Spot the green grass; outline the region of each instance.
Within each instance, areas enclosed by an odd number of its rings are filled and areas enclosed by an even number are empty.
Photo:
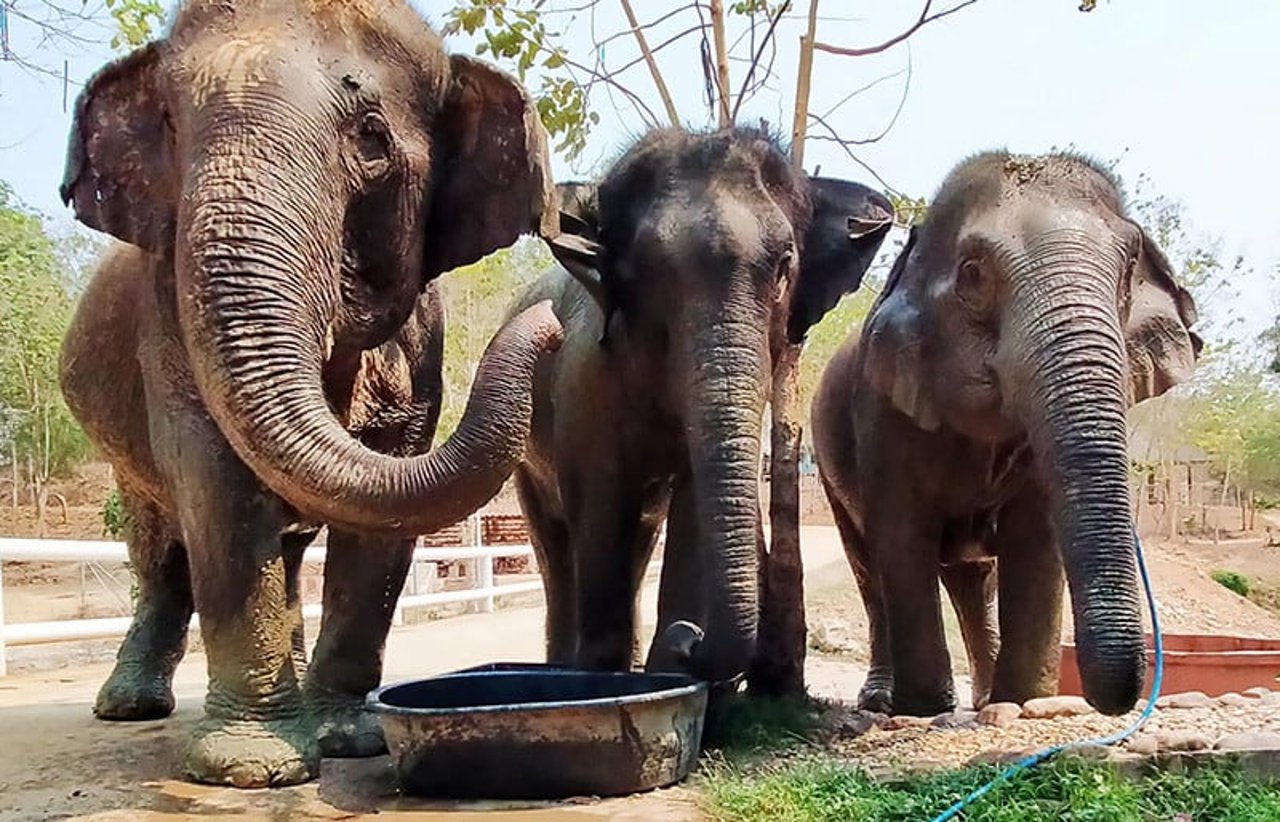
[[[804,746],[815,740],[824,729],[822,703],[806,696],[774,698],[749,697],[744,695],[735,698],[727,705],[717,724],[717,731],[711,743],[727,758],[734,761],[747,759],[761,754],[774,753]]]
[[[1031,820],[1073,820],[1077,822],[1124,822],[1148,820],[1175,820],[1181,822],[1257,822],[1280,819],[1280,790],[1251,780],[1230,764],[1206,765],[1188,773],[1159,772],[1141,779],[1126,779],[1104,764],[1064,758],[1019,775],[986,795],[960,817],[968,822],[1027,822]],[[809,757],[756,768],[714,762],[705,767],[700,778],[707,812],[712,819],[730,822],[741,820],[880,822],[929,820],[999,772],[993,767],[974,768],[893,782],[876,782],[853,768],[827,758]]]
[[[1234,571],[1218,569],[1211,572],[1210,577],[1224,587],[1243,597],[1248,597],[1250,592],[1250,583],[1248,578],[1244,575]]]

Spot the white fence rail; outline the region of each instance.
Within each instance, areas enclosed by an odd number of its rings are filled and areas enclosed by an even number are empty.
[[[530,545],[477,545],[457,548],[417,548],[414,552],[413,593],[402,593],[398,600],[394,618],[395,625],[403,623],[403,609],[474,601],[482,612],[493,612],[496,597],[541,591],[541,581],[494,585],[494,560],[503,557],[533,556]],[[119,617],[33,622],[6,623],[4,617],[3,562],[18,561],[123,563],[128,560],[126,545],[121,542],[0,538],[0,677],[6,674],[6,647],[58,642],[100,639],[124,636],[131,623],[131,617]],[[458,590],[421,593],[416,590],[418,563],[454,562],[474,560],[476,567],[474,587]],[[325,545],[309,547],[304,555],[304,563],[323,563],[326,551]],[[303,606],[304,618],[318,617],[322,611],[319,602]],[[198,617],[192,616],[192,627],[198,626]]]

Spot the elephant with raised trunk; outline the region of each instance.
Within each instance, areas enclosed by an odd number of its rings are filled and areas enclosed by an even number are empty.
[[[710,134],[657,129],[632,144],[598,184],[561,184],[561,235],[549,244],[562,266],[531,286],[514,310],[550,299],[565,328],[565,344],[536,371],[532,440],[515,479],[546,588],[548,660],[594,669],[625,670],[638,661],[636,596],[660,526],[668,516],[657,634],[646,663],[651,670],[682,670],[714,682],[730,681],[748,669],[756,636],[761,423],[774,363],[786,344],[797,342],[844,294],[857,288],[893,222],[890,202],[860,184],[797,174],[771,135],[738,127]]]
[[[247,787],[294,783],[315,776],[322,755],[370,755],[385,749],[376,721],[362,710],[364,696],[379,683],[385,634],[410,560],[412,538],[463,518],[496,494],[521,456],[531,415],[530,382],[538,358],[559,343],[559,325],[546,304],[533,306],[502,328],[482,360],[464,419],[453,437],[429,454],[439,403],[442,318],[431,280],[535,230],[554,229],[555,208],[542,129],[531,101],[511,77],[465,57],[449,57],[424,21],[399,0],[209,1],[184,5],[167,36],[103,68],[78,98],[62,192],[82,222],[126,242],[101,266],[80,305],[63,347],[62,388],[72,411],[115,468],[129,520],[128,543],[141,594],[134,621],[94,710],[105,719],[165,717],[173,708],[171,681],[193,609],[199,614],[210,677],[205,713],[186,756],[186,773],[195,779]],[[302,551],[322,523],[330,526],[321,633],[303,684],[297,574]]]
[[[1117,182],[1095,163],[1070,153],[1028,157],[995,151],[973,157],[953,169],[899,257],[859,336],[850,338],[828,364],[812,408],[813,435],[820,473],[868,614],[871,631],[871,669],[858,701],[867,708],[928,716],[955,708],[953,684],[940,610],[939,576],[956,608],[972,667],[975,703],[1021,701],[1057,692],[1064,576],[1068,583],[1085,698],[1104,714],[1121,714],[1134,707],[1144,680],[1145,658],[1129,493],[1126,416],[1128,407],[1189,378],[1200,350],[1193,299],[1175,280],[1169,262],[1148,234],[1127,214]]]

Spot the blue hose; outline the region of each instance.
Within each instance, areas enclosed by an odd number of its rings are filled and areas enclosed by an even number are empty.
[[[1136,721],[1127,728],[1112,735],[1049,747],[1020,760],[934,818],[933,822],[947,822],[955,818],[965,809],[998,786],[1024,771],[1039,765],[1064,751],[1076,748],[1098,746],[1112,746],[1129,738],[1139,730],[1151,717],[1161,690],[1164,664],[1162,635],[1151,582],[1139,539],[1135,527],[1134,534],[1137,563],[1152,621],[1155,667],[1150,695],[1146,705]]]

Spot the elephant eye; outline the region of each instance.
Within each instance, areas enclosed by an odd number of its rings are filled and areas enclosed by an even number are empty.
[[[384,118],[379,114],[370,112],[362,118],[357,129],[355,142],[361,161],[370,166],[381,166],[389,162],[391,154],[391,139],[390,130]],[[383,169],[373,169],[379,171]]]

